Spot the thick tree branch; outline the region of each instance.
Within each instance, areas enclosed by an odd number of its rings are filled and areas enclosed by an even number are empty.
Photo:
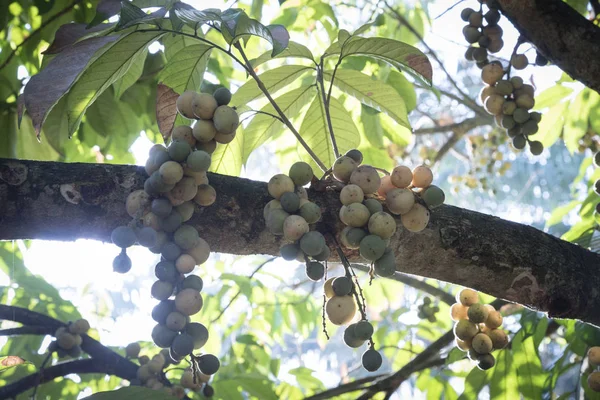
[[[600,92],[600,63],[597,58],[600,53],[600,28],[587,19],[561,0],[498,0],[503,14],[507,17],[520,33],[529,41],[549,60],[572,77],[595,91]]]
[[[398,261],[398,271],[459,284],[548,313],[552,317],[575,318],[600,326],[600,275],[597,270],[600,260],[600,255],[527,226],[468,210],[450,206],[442,206],[432,211],[431,221],[427,229],[417,234],[399,228],[390,243]],[[130,221],[123,205],[130,191],[142,188],[146,175],[142,167],[118,165],[40,162],[34,161],[0,160],[0,240],[25,239],[71,240],[86,238],[109,241],[111,229]],[[215,251],[236,254],[278,254],[282,239],[266,231],[262,214],[264,205],[270,200],[265,183],[209,173],[209,180],[219,194],[216,203],[209,207],[198,209],[190,223],[195,225]],[[342,224],[334,217],[340,205],[337,193],[309,190],[309,197],[322,207],[325,218],[317,228],[323,232],[339,232]],[[356,251],[348,251],[348,258],[354,262],[361,260]]]
[[[418,135],[429,134],[433,134],[453,131],[457,130],[461,130],[468,131],[475,128],[479,126],[488,125],[493,124],[493,119],[491,115],[486,117],[480,116],[465,119],[459,122],[446,125],[435,126],[426,128],[420,128],[413,131],[413,134]]]

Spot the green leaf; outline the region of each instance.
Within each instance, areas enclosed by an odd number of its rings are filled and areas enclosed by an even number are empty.
[[[304,367],[298,367],[288,371],[289,374],[295,376],[300,386],[306,389],[310,389],[315,391],[324,389],[323,383],[317,378],[313,375],[314,371],[308,368]]]
[[[283,123],[279,120],[269,115],[259,113],[255,115],[244,130],[242,157],[242,162],[245,164],[253,151],[277,133],[278,130],[283,127]],[[290,118],[299,114],[302,108],[312,100],[315,94],[314,86],[302,86],[302,87],[289,91],[274,100],[283,112]],[[259,111],[277,115],[277,113],[270,102]]]
[[[158,32],[132,32],[121,39],[88,67],[68,93],[68,109],[69,135],[73,134],[77,129],[87,108],[111,85],[125,74],[131,67],[144,53],[149,45],[165,34]]]
[[[296,80],[304,74],[315,69],[310,67],[299,65],[285,65],[280,67],[269,70],[261,74],[259,77],[269,93],[273,93]],[[254,79],[249,80],[236,91],[232,98],[231,103],[239,107],[264,96],[264,94]]]
[[[138,7],[134,5],[128,1],[121,1],[121,8],[119,17],[119,21],[117,24],[117,29],[123,29],[131,23],[135,23],[140,20],[148,16],[145,12]]]
[[[302,123],[299,131],[300,135],[321,161],[328,167],[332,166],[336,159],[334,155],[326,118],[324,106],[321,95],[317,94],[307,112]],[[332,125],[339,152],[342,154],[351,149],[357,147],[360,141],[360,134],[349,113],[337,99],[331,96],[329,105]],[[305,150],[298,144],[298,149],[303,159],[312,164],[313,168],[319,169]]]
[[[556,142],[562,133],[566,114],[569,107],[569,102],[565,102],[556,105],[550,108],[549,111],[543,114],[542,119],[540,123],[538,132],[534,135],[530,136],[530,139],[540,141],[546,149]]]
[[[302,58],[307,59],[315,63],[314,57],[311,51],[305,46],[294,41],[290,41],[287,48],[273,58],[272,52],[266,52],[257,58],[250,61],[250,63],[254,69],[260,65],[270,60],[275,59],[291,57]]]
[[[490,398],[495,399],[501,399],[512,400],[520,398],[518,388],[518,381],[516,369],[513,362],[513,353],[509,350],[501,350],[496,357],[496,363],[491,372],[490,389]]]
[[[271,54],[273,57],[279,54],[288,46],[289,40],[289,34],[283,25],[273,25],[265,26],[258,21],[249,17],[243,12],[238,12],[231,18],[222,18],[222,27],[224,26],[231,37],[225,39],[231,44],[235,43],[244,37],[251,36],[256,36],[266,40],[273,46]],[[226,31],[223,28],[223,33]]]
[[[344,43],[351,37],[350,33],[346,30],[344,29],[340,29],[338,33],[338,42],[343,44]]]
[[[481,370],[477,368],[473,368],[466,377],[465,382],[465,387],[463,393],[459,396],[458,400],[468,400],[477,399],[479,394],[483,388],[487,383],[487,376],[486,372]]]
[[[415,109],[417,104],[417,95],[413,84],[401,73],[397,71],[392,70],[388,76],[386,82],[396,90],[400,95],[403,99],[406,105],[407,113]]]
[[[383,139],[384,133],[378,111],[366,105],[362,104],[361,109],[360,120],[362,124],[364,133],[369,143],[373,146],[377,148],[383,148],[384,146]]]
[[[168,86],[176,92],[180,94],[187,90],[191,90],[198,91],[202,82],[212,47],[204,44],[197,44],[184,47],[170,58],[159,76],[159,82]]]
[[[546,377],[542,367],[540,359],[535,347],[534,342],[535,338],[531,336],[525,339],[525,333],[521,330],[514,337],[512,343],[513,366],[517,369],[518,385],[519,391],[527,398],[543,398],[542,394]],[[508,353],[508,350],[503,351]]]
[[[535,110],[541,110],[552,107],[562,102],[566,98],[572,94],[573,88],[565,86],[558,84],[552,86],[535,96]]]
[[[119,99],[125,91],[133,85],[141,76],[144,69],[144,61],[147,56],[147,49],[144,54],[137,58],[129,70],[118,80],[113,84],[115,98]]]
[[[102,392],[83,398],[82,400],[129,400],[133,399],[156,400],[173,400],[177,398],[169,395],[162,390],[154,390],[149,388],[137,386],[131,386],[127,387],[124,387],[114,391]]]
[[[558,207],[554,209],[549,217],[546,222],[545,229],[562,222],[563,218],[572,210],[576,207],[582,203],[576,200],[574,200],[566,204]]]
[[[171,10],[176,14],[176,16],[180,19],[187,25],[195,29],[208,22],[221,22],[221,10],[214,8],[201,10],[197,10],[190,5],[180,2],[176,2]]]
[[[333,81],[334,85],[344,92],[358,99],[362,103],[371,107],[388,115],[392,118],[399,124],[405,127],[410,128],[405,102],[395,89],[389,85],[381,81],[371,79],[370,77],[360,72],[347,69],[349,70],[338,70]],[[330,82],[332,72],[330,71],[324,71],[324,79]]]
[[[218,144],[216,149],[211,156],[211,164],[210,171],[213,172],[233,176],[239,176],[242,166],[242,149],[244,141],[244,137],[245,133],[242,125],[238,126],[236,135],[233,141],[227,144]]]
[[[563,136],[567,149],[573,154],[578,150],[579,144],[579,140],[586,134],[588,126],[588,121],[590,106],[590,102],[589,102],[591,90],[586,88],[579,93],[569,107],[569,111],[566,115]]]
[[[446,359],[445,365],[449,365],[461,360],[464,360],[466,356],[466,353],[456,347],[453,347],[448,354],[447,358]]]

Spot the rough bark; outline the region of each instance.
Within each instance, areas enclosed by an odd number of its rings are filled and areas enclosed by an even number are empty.
[[[443,206],[433,211],[428,228],[417,235],[399,227],[390,244],[397,257],[399,271],[459,284],[548,313],[552,317],[575,318],[600,326],[600,275],[598,271],[600,255],[527,226],[468,210],[450,206]],[[146,175],[142,167],[99,164],[70,164],[0,159],[0,240],[29,239],[71,240],[86,238],[108,241],[113,228],[130,220],[124,209],[125,199],[131,191],[141,188]],[[277,254],[282,241],[265,230],[262,211],[269,198],[265,183],[209,173],[210,181],[218,193],[218,199],[212,206],[198,209],[191,221],[215,251],[236,254]],[[340,230],[337,214],[340,204],[336,193],[309,191],[309,197],[322,207],[324,219],[317,227],[321,232],[336,232]],[[356,252],[346,252],[352,261],[361,260]]]
[[[530,42],[549,60],[573,78],[581,82],[588,87],[600,93],[600,63],[598,57],[600,53],[600,28],[587,19],[561,0],[498,0],[503,14],[507,17],[525,39]]]

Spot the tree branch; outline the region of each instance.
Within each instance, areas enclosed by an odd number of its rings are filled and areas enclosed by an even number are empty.
[[[600,93],[600,63],[597,58],[600,53],[600,28],[587,19],[561,0],[547,0],[543,1],[535,0],[498,0],[502,12],[522,35],[529,41],[549,60],[573,78],[581,82],[586,86]]]
[[[398,260],[411,260],[398,263],[397,271],[459,284],[548,313],[551,317],[574,318],[600,326],[600,276],[597,272],[600,255],[547,234],[534,228],[472,211],[451,206],[442,206],[432,210],[430,223],[424,231],[416,234],[399,228],[389,243]],[[73,240],[84,238],[109,241],[111,230],[130,221],[124,206],[127,194],[141,188],[147,176],[142,167],[101,164],[45,162],[0,159],[0,240],[26,239]],[[242,255],[251,254],[278,255],[283,239],[272,235],[264,228],[263,207],[270,200],[266,183],[209,173],[210,182],[218,194],[217,201],[211,207],[198,208],[190,222],[211,245],[213,251]],[[339,198],[335,192],[323,192],[309,189],[309,197],[323,208],[323,215],[336,215],[340,207]],[[325,218],[316,227],[322,232],[340,232],[343,224],[336,218]],[[353,262],[362,261],[357,251],[347,251],[347,257]],[[331,261],[338,257],[333,251]]]
[[[456,123],[445,125],[436,126],[427,128],[422,128],[414,130],[413,134],[417,135],[430,134],[441,133],[445,132],[454,131],[458,129],[462,130],[469,131],[479,126],[488,125],[492,123],[494,119],[490,116],[486,117],[477,116],[472,118],[468,118],[462,121]]]

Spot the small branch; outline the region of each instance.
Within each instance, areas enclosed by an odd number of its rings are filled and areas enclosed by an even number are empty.
[[[459,0],[456,2],[451,6],[434,18],[434,20],[436,20],[440,18],[447,13],[465,1],[466,0]]]
[[[246,113],[250,113],[250,112],[254,113],[254,115],[258,114],[262,114],[270,116],[278,120],[283,123],[285,123],[284,122],[280,116],[267,112],[259,110],[248,110],[243,112],[242,113],[242,114]],[[244,118],[245,119],[249,117]]]
[[[320,400],[329,399],[335,396],[360,390],[363,390],[365,385],[386,375],[380,374],[382,375],[375,375],[356,380],[319,393],[305,398],[304,400]]]
[[[472,118],[468,118],[462,121],[456,123],[445,125],[440,125],[428,128],[422,128],[414,130],[413,134],[417,135],[443,133],[444,132],[454,131],[458,129],[464,130],[468,131],[476,127],[491,124],[493,118],[477,116]]]
[[[320,82],[321,89],[317,88],[320,93],[322,97],[323,105],[325,112],[325,117],[327,122],[329,134],[332,146],[333,151],[335,158],[339,158],[340,156],[332,124],[332,121],[329,107],[330,101],[331,88],[333,84],[333,77],[332,77],[329,94],[326,97],[323,75],[323,60],[321,60],[320,66],[317,70],[317,80],[319,84]]]
[[[74,2],[64,8],[44,22],[40,27],[33,31],[18,45],[15,48],[8,56],[0,66],[0,71],[5,68],[16,54],[16,52],[30,40],[38,34],[45,28],[53,22],[68,12],[78,4],[83,2],[83,0],[75,0]]]
[[[51,335],[57,330],[53,327],[45,326],[23,326],[21,327],[4,329],[0,330],[0,336],[7,336],[30,335]]]

